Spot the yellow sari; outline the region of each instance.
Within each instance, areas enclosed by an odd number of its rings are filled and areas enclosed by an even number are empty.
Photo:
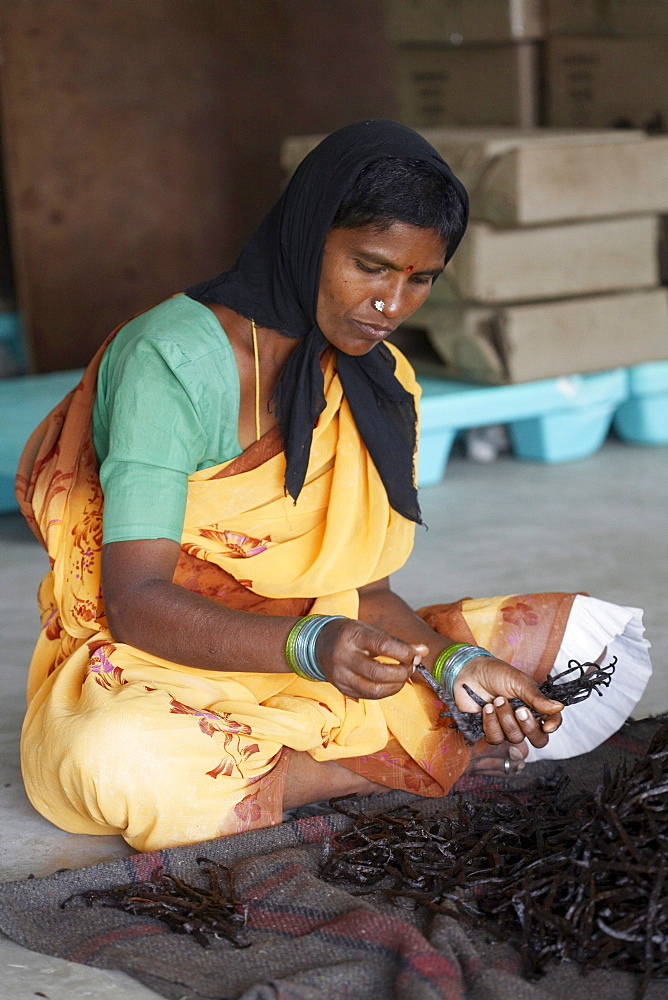
[[[103,501],[89,429],[101,347],[77,388],[39,426],[26,445],[16,484],[23,512],[50,556],[51,567],[40,587],[41,630],[29,672],[28,709],[22,733],[22,767],[27,792],[35,808],[57,826],[76,833],[120,834],[138,850],[153,850],[280,823],[289,750],[306,751],[316,760],[335,760],[388,786],[433,796],[445,794],[466,768],[470,753],[461,736],[439,716],[442,706],[425,685],[409,683],[396,695],[381,701],[351,700],[330,684],[305,681],[292,674],[205,671],[160,659],[130,645],[114,642],[105,618],[100,573]],[[191,475],[180,557],[174,582],[226,605],[260,613],[302,615],[309,611],[357,617],[359,587],[389,575],[404,564],[412,548],[414,525],[395,512],[357,430],[330,355],[325,372],[326,407],[315,427],[308,474],[297,504],[284,494],[285,458],[273,431],[233,461]],[[423,616],[439,631],[471,642],[474,637],[502,656],[509,654],[508,598],[426,608]],[[522,653],[514,627],[513,656],[530,663],[539,680],[547,675],[567,619],[573,595],[534,595]],[[417,396],[418,388],[408,362],[397,352],[397,378]]]

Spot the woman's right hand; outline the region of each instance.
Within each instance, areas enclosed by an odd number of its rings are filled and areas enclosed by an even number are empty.
[[[424,644],[410,644],[394,637],[381,629],[358,620],[346,619],[335,619],[323,627],[318,636],[316,644],[317,661],[325,677],[345,695],[356,699],[360,698],[377,700],[396,694],[410,677],[415,667],[429,651]],[[377,661],[379,655],[398,662],[386,663]]]

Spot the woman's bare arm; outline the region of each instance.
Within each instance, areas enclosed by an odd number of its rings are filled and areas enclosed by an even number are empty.
[[[105,607],[111,633],[116,641],[126,643],[167,660],[206,670],[237,670],[283,672],[288,670],[283,651],[288,633],[298,619],[252,614],[224,607],[203,596],[176,585],[172,581],[180,552],[179,543],[168,539],[143,540],[114,542],[104,545],[102,552],[102,576]]]
[[[158,657],[196,668],[217,671],[290,672],[285,657],[285,645],[289,631],[298,619],[291,617],[264,615],[230,609],[172,583],[180,551],[179,544],[166,538],[108,543],[103,546],[102,571],[104,601],[111,634],[115,641],[129,644]],[[318,651],[319,663],[326,677],[345,694],[359,698],[381,698],[397,692],[410,674],[416,651],[412,646],[387,634],[376,627],[345,619],[328,623],[326,648]],[[380,664],[373,658],[379,655],[393,657],[399,664]]]

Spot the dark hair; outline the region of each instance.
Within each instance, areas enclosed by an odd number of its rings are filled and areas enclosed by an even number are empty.
[[[331,228],[358,228],[370,224],[382,230],[390,227],[394,222],[401,221],[423,228],[436,230],[447,245],[457,245],[466,226],[465,208],[455,187],[434,167],[423,160],[388,157],[373,162],[364,168],[351,188],[343,198]]]

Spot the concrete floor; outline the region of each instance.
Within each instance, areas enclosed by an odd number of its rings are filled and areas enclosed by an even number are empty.
[[[637,718],[668,710],[668,449],[631,447],[610,439],[599,453],[579,462],[553,466],[520,462],[507,456],[489,465],[477,465],[460,458],[451,459],[443,484],[422,491],[423,516],[430,530],[418,529],[415,551],[407,566],[394,577],[395,588],[415,606],[462,597],[550,590],[585,591],[610,601],[644,608],[647,636],[651,641],[655,674],[635,714]],[[18,514],[0,516],[0,597],[3,696],[0,702],[0,802],[4,835],[0,844],[0,880],[9,880],[48,874],[62,867],[81,867],[130,853],[121,838],[76,836],[59,831],[33,811],[24,794],[19,768],[18,741],[23,709],[26,671],[38,626],[34,595],[47,560]],[[146,1000],[157,995],[120,973],[109,973],[40,955],[0,940],[0,1000],[32,1000],[37,993],[52,999]]]

